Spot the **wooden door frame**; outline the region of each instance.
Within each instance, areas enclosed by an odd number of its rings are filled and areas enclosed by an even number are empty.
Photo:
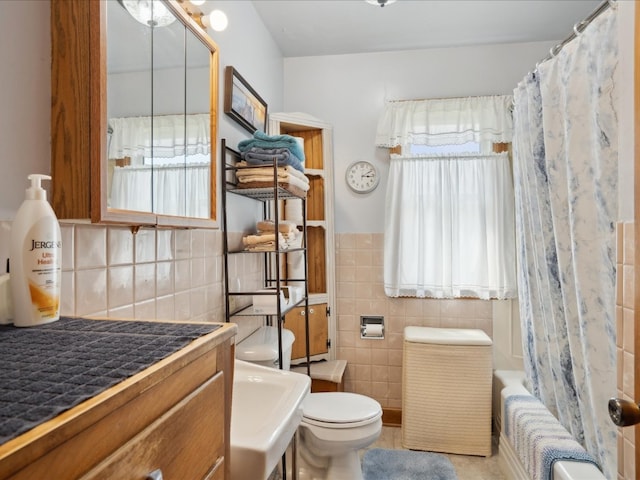
[[[634,275],[634,301],[633,305],[634,313],[634,398],[636,402],[640,399],[640,0],[634,0],[634,52],[633,56],[634,66],[634,125],[633,129],[634,141],[634,168],[634,191],[633,195],[634,201]],[[636,446],[640,436],[640,425],[635,425],[635,471],[640,473],[640,449]],[[624,471],[624,466],[618,465],[618,471]],[[619,289],[624,287],[618,285]]]

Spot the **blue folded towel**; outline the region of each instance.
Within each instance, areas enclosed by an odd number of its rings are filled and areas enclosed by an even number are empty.
[[[246,151],[241,153],[241,157],[250,165],[272,165],[274,160],[276,161],[278,166],[284,166],[288,165],[303,173],[304,173],[304,167],[301,161],[287,148],[267,149],[254,147]]]
[[[255,130],[253,138],[240,141],[238,144],[238,150],[241,152],[245,152],[255,147],[266,149],[270,149],[287,148],[303,164],[305,160],[305,155],[302,147],[294,137],[287,134],[270,136],[261,131]]]

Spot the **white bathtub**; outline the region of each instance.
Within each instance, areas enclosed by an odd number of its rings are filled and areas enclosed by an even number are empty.
[[[504,432],[502,418],[504,411],[504,401],[507,396],[517,394],[530,395],[523,383],[524,379],[524,372],[509,370],[496,370],[493,375],[494,389],[494,417],[496,426],[500,432],[498,462],[505,476],[511,480],[531,480]],[[591,463],[572,461],[556,461],[553,468],[553,480],[606,480],[604,474]]]

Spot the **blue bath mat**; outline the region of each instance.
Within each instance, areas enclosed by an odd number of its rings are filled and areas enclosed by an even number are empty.
[[[375,448],[366,451],[363,457],[363,474],[365,480],[458,480],[454,467],[446,456],[438,453],[406,450],[396,450]]]

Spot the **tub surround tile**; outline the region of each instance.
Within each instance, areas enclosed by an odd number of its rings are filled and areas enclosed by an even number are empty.
[[[616,340],[617,350],[617,377],[618,389],[617,396],[633,401],[635,394],[635,287],[635,222],[625,222],[616,224],[617,245],[616,306],[617,336]],[[636,441],[634,428],[618,428],[618,478],[624,480],[635,478],[635,451]]]
[[[633,223],[627,222],[623,224],[623,263],[627,265],[633,265],[635,260],[635,243],[634,239],[635,231],[635,224]]]
[[[622,338],[622,347],[627,353],[633,354],[634,350],[635,322],[634,310],[627,308],[622,308],[622,328],[618,328],[618,332],[622,332],[622,334],[617,336]]]

